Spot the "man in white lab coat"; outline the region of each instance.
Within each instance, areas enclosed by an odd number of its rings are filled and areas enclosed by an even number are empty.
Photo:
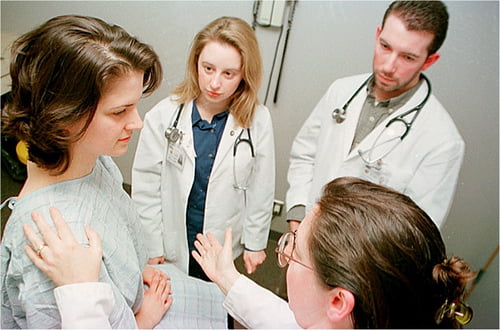
[[[437,51],[445,39],[448,25],[448,15],[445,5],[438,1],[396,1],[390,5],[386,12],[381,26],[377,28],[373,61],[373,75],[367,74],[340,79],[334,82],[319,102],[297,135],[292,146],[288,175],[289,187],[286,198],[287,206],[287,219],[293,231],[321,194],[322,186],[338,176],[354,176],[391,187],[409,196],[428,213],[438,226],[442,227],[452,202],[465,148],[464,142],[450,116],[431,92],[431,84],[421,73],[440,59]]]

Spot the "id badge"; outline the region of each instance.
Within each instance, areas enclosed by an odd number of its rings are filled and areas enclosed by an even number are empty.
[[[180,144],[176,143],[170,143],[168,144],[167,155],[167,161],[177,168],[181,170],[183,169],[185,158],[185,154],[183,149]]]
[[[376,166],[366,165],[363,167],[361,176],[359,177],[376,184],[387,185],[391,176],[386,165],[385,167],[383,161],[378,159]]]

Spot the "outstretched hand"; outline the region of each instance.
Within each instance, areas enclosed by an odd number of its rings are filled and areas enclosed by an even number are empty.
[[[36,234],[32,227],[27,224],[23,226],[24,233],[31,244],[24,247],[25,252],[34,264],[41,270],[58,286],[77,283],[98,281],[102,251],[101,242],[98,234],[89,227],[85,227],[88,240],[89,246],[84,246],[77,242],[73,234],[57,208],[51,207],[49,211],[57,232],[52,229],[42,215],[36,212],[32,212],[32,218],[39,230],[42,237]]]
[[[224,244],[223,247],[211,233],[197,235],[197,240],[194,244],[197,250],[198,251],[192,251],[192,256],[200,265],[209,279],[216,283],[226,296],[234,283],[240,275],[235,266],[233,261],[232,248],[232,231],[229,227],[226,231]]]

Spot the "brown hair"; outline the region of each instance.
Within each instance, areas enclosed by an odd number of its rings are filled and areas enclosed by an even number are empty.
[[[153,92],[161,83],[162,71],[158,56],[148,45],[140,42],[118,26],[112,26],[99,19],[90,17],[68,15],[53,18],[17,39],[13,45],[10,68],[13,101],[5,106],[2,116],[2,128],[4,133],[25,141],[28,146],[29,160],[48,170],[56,170],[56,174],[65,173],[70,162],[69,146],[83,135],[93,118],[99,101],[108,81],[130,71],[139,70],[144,72],[143,85],[145,95]],[[80,132],[70,136],[67,127],[83,118],[87,120]]]
[[[174,89],[173,94],[176,94],[178,103],[185,103],[200,96],[200,89],[198,83],[198,74],[197,67],[199,56],[207,43],[214,41],[230,45],[238,50],[241,56],[242,62],[242,80],[239,86],[233,95],[230,105],[230,111],[240,126],[245,127],[250,127],[258,100],[257,95],[261,84],[262,74],[262,61],[258,44],[255,34],[249,24],[239,18],[231,17],[221,17],[211,22],[195,36],[188,59],[185,79]]]
[[[443,266],[443,260],[447,260],[444,244],[438,229],[430,217],[408,197],[393,190],[356,178],[338,178],[325,186],[324,193],[319,202],[319,212],[312,224],[309,244],[314,266],[324,284],[331,287],[342,287],[352,292],[355,297],[355,305],[352,315],[354,328],[437,328],[434,316],[439,307],[448,299],[455,300],[463,293],[465,286],[474,276],[465,262],[456,257],[449,260],[450,267]],[[446,319],[439,325],[443,327],[456,327],[454,320]]]
[[[429,46],[428,51],[428,55],[432,54],[438,51],[445,39],[447,33],[449,16],[445,5],[440,1],[394,1],[388,8],[385,13],[383,18],[382,27],[384,26],[387,17],[392,14],[396,15],[404,21],[408,30],[425,31],[431,32],[434,36],[433,42]]]

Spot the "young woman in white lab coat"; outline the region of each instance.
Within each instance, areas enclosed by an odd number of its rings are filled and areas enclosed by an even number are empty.
[[[287,275],[288,303],[238,273],[233,264],[230,229],[226,233],[223,247],[211,234],[199,235],[193,255],[209,276],[226,295],[224,308],[248,329],[277,328],[454,328],[468,323],[472,317],[472,310],[463,301],[464,287],[474,276],[465,262],[457,257],[447,257],[444,244],[438,229],[429,216],[408,197],[391,189],[356,178],[343,177],[328,183],[318,203],[301,223],[296,231],[285,233],[280,240],[277,249],[279,265],[288,266]],[[61,219],[54,219],[59,232],[57,236],[41,218],[37,223],[48,245],[47,252],[54,257],[39,260],[37,265],[57,283],[63,281],[67,283],[98,281],[96,266],[100,263],[98,240],[86,249],[78,245]],[[67,308],[75,295],[71,284],[58,287],[58,305],[63,317],[73,321],[72,326],[79,327],[83,312],[79,309]],[[92,303],[98,301],[97,296],[79,300],[92,310]],[[103,292],[99,302],[112,303],[112,296]],[[97,310],[96,319],[107,323],[105,311]],[[68,267],[64,260],[70,260],[80,254],[80,262]],[[30,241],[39,242],[40,238],[30,232]],[[84,283],[75,285],[95,287],[101,283]]]
[[[132,196],[137,206],[148,239],[149,263],[173,263],[190,275],[206,279],[203,272],[190,256],[196,233],[209,231],[222,240],[226,227],[232,227],[235,235],[233,253],[236,258],[242,251],[246,270],[251,273],[264,261],[273,205],[275,180],[274,142],[271,118],[268,109],[258,103],[257,97],[262,75],[262,63],[257,41],[254,32],[246,22],[238,18],[222,17],[210,23],[196,35],[188,58],[186,78],[173,92],[171,96],[161,101],[146,115],[134,162],[132,176]],[[203,146],[210,138],[209,147]]]

